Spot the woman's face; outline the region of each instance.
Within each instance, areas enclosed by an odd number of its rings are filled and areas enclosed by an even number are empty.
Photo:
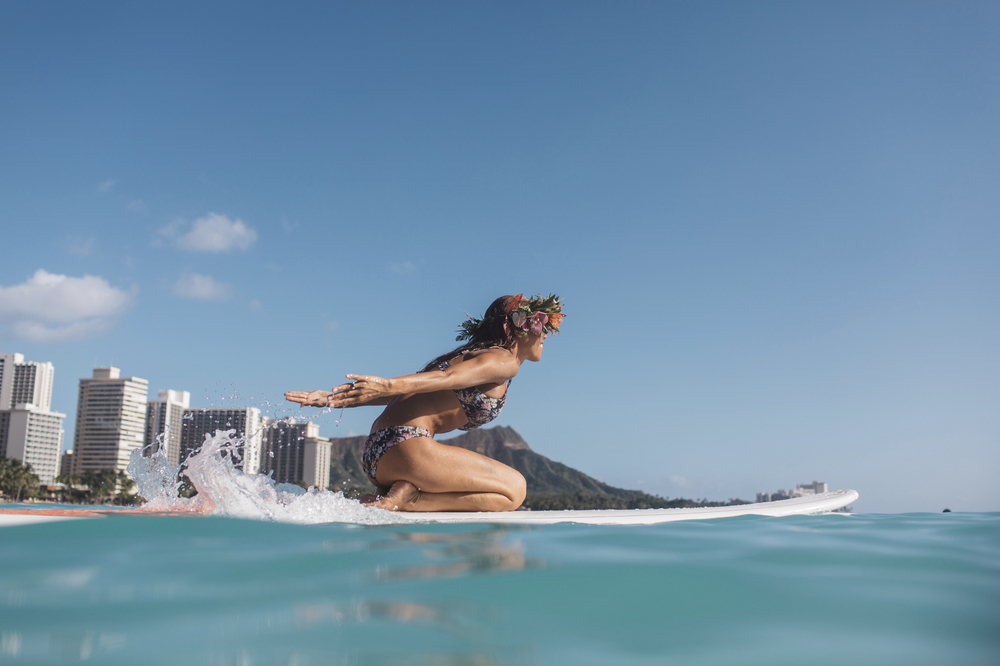
[[[528,343],[528,354],[526,355],[526,359],[536,362],[541,360],[544,342],[548,334],[543,331],[543,334],[538,335],[531,333],[527,334],[526,342]]]

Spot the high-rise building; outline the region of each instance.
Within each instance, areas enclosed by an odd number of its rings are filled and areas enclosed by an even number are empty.
[[[60,466],[60,475],[67,476],[73,473],[73,459],[74,455],[72,450],[68,450],[62,454]]]
[[[144,437],[144,455],[150,456],[158,451],[161,445],[165,448],[167,461],[172,465],[178,465],[180,461],[180,444],[184,411],[189,408],[190,393],[186,391],[159,390],[157,399],[147,403],[145,439]]]
[[[51,399],[54,376],[54,366],[50,363],[24,362],[23,355],[18,353],[0,354],[0,409],[10,409],[19,404],[30,404],[42,411],[49,411],[51,407]]]
[[[21,353],[0,354],[0,456],[18,459],[29,464],[42,483],[52,483],[59,472],[59,458],[62,448],[64,432],[62,426],[65,414],[51,411],[51,400],[54,376],[54,366],[50,363],[25,362]]]
[[[234,466],[251,475],[260,472],[261,452],[263,438],[261,414],[259,408],[235,408],[234,409],[196,408],[185,409],[180,432],[179,460],[184,461],[195,452],[199,451],[204,443],[206,436],[214,436],[217,431],[235,431],[232,436],[240,442],[236,449],[238,459]]]
[[[824,482],[813,481],[811,484],[798,484],[794,490],[779,490],[775,493],[757,493],[757,503],[783,500],[828,492],[828,484]]]
[[[319,437],[319,425],[310,422],[294,423],[267,420],[264,450],[261,467],[261,473],[272,473],[272,478],[279,483],[294,483],[303,482],[307,485],[323,489],[329,487],[331,446],[330,439]]]
[[[4,456],[8,458],[16,458],[31,465],[33,471],[42,483],[52,483],[60,471],[59,466],[64,434],[62,424],[65,414],[39,410],[32,405],[23,403],[8,411],[9,419],[5,441],[0,443],[4,450]]]
[[[90,470],[125,470],[132,450],[142,447],[144,439],[148,381],[137,377],[121,377],[118,367],[94,368],[92,378],[80,378],[74,442],[73,471],[77,474]]]

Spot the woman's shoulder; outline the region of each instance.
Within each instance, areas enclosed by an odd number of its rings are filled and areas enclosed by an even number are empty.
[[[498,359],[512,359],[516,358],[511,351],[504,347],[498,346],[467,351],[459,356],[462,360],[483,356],[487,356]]]
[[[488,348],[469,351],[461,355],[452,361],[452,364],[473,359],[506,365],[510,365],[516,375],[519,364],[516,357],[510,350],[503,347],[498,346]]]

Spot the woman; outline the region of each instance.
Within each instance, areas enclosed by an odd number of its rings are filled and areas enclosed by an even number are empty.
[[[340,385],[329,391],[296,391],[285,393],[286,399],[307,406],[340,408],[376,405],[388,405],[372,427],[363,456],[364,470],[378,490],[378,495],[362,497],[362,502],[391,510],[416,511],[509,511],[518,508],[525,498],[525,479],[515,469],[474,452],[437,442],[433,436],[457,429],[472,430],[494,420],[504,406],[508,387],[523,361],[540,361],[547,333],[558,331],[563,316],[561,302],[557,296],[526,298],[519,295],[497,298],[481,320],[470,317],[461,325],[458,340],[469,340],[466,344],[431,361],[420,373],[391,379],[349,374],[350,383]]]

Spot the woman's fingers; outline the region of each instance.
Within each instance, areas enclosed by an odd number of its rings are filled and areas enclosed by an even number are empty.
[[[333,394],[327,391],[318,390],[316,391],[292,391],[284,393],[286,400],[309,406],[324,407],[329,404],[329,398]]]
[[[291,391],[284,393],[286,400],[309,406],[338,408],[360,406],[368,403],[372,398],[380,396],[384,391],[384,380],[378,377],[355,375],[346,376],[354,381],[333,387],[331,391]]]
[[[284,393],[286,400],[300,403],[304,402],[307,398],[308,392],[302,391],[291,391]]]

